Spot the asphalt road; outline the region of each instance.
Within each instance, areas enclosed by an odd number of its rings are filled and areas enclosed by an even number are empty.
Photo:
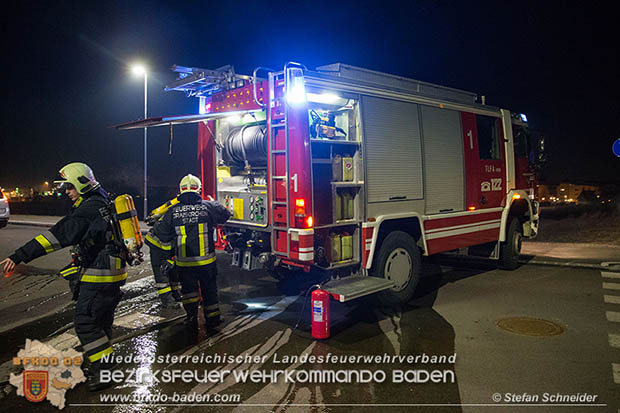
[[[305,301],[302,293],[313,280],[299,279],[281,286],[262,271],[244,272],[230,268],[226,256],[219,256],[219,294],[226,321],[219,333],[208,337],[202,329],[197,339],[190,336],[178,321],[149,327],[149,319],[173,319],[181,313],[164,313],[158,306],[146,263],[136,269],[117,314],[115,354],[123,356],[179,355],[205,357],[241,356],[242,360],[203,360],[184,362],[139,360],[124,361],[120,368],[126,376],[117,384],[101,393],[89,393],[83,384],[67,393],[67,411],[186,411],[188,404],[171,398],[193,394],[219,396],[220,402],[203,402],[193,410],[260,411],[461,411],[465,412],[496,411],[618,412],[620,405],[620,371],[614,372],[620,362],[620,288],[620,273],[605,273],[591,269],[526,265],[511,273],[498,270],[487,264],[468,261],[466,267],[447,267],[444,262],[428,262],[416,298],[404,308],[381,308],[370,298],[343,304],[331,301],[331,338],[320,342],[310,337],[310,308],[305,307],[298,330],[293,330]],[[0,363],[11,358],[26,339],[57,340],[71,320],[71,306],[56,305],[70,300],[62,292],[66,286],[51,280],[49,273],[63,265],[67,257],[61,252],[34,262],[1,281],[3,323],[22,318],[18,326],[0,333]],[[219,380],[167,383],[148,381],[133,384],[128,376],[136,368],[162,379],[164,370],[231,371]],[[509,317],[530,317],[556,323],[562,332],[553,336],[527,336],[499,329],[497,321]],[[8,227],[0,231],[0,255],[41,232],[41,228]],[[2,410],[17,409],[56,411],[47,401],[35,405],[16,395],[11,385],[4,384],[0,405]],[[48,302],[53,314],[30,322],[25,319],[18,292],[38,291],[24,299],[31,308],[36,300]],[[398,383],[399,371],[441,371],[441,383]],[[596,404],[547,404],[544,395],[591,395]],[[101,399],[101,395],[153,398],[166,394],[169,400],[156,406],[133,398],[126,403]],[[363,370],[373,375],[371,381],[360,383],[345,372]],[[252,371],[266,382],[244,383],[236,375]],[[289,383],[284,375],[275,380],[263,375],[273,370],[294,371]],[[448,356],[456,354],[456,362],[430,363],[424,356]],[[417,361],[386,359],[392,356],[419,356]],[[315,360],[290,360],[301,355],[316,356]],[[343,375],[339,383],[329,376],[333,371]],[[367,361],[363,356],[377,356],[383,359]],[[322,373],[309,380],[306,372]],[[38,283],[50,281],[41,289]]]

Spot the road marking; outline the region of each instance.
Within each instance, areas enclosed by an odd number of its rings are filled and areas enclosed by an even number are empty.
[[[620,304],[620,296],[606,295],[604,295],[604,300],[606,303],[615,304]]]
[[[397,312],[393,314],[389,314],[385,313],[378,309],[375,312],[381,320],[377,323],[381,329],[394,348],[394,354],[399,355],[401,354],[401,341],[402,334],[400,322],[401,316],[402,315]]]
[[[127,328],[132,329],[142,328],[148,325],[159,323],[161,321],[165,319],[158,316],[140,313],[136,312],[117,318],[114,322],[114,326],[118,326]]]
[[[61,334],[48,340],[45,340],[44,343],[53,347],[58,350],[63,351],[68,350],[72,348],[76,348],[80,343],[78,338],[73,331],[75,330],[71,330],[71,332],[68,331]]]
[[[220,369],[220,371],[231,371],[222,381],[201,383],[193,387],[191,393],[208,394],[221,394],[227,389],[238,384],[235,379],[234,370],[241,371],[249,370],[251,371],[260,370],[264,364],[262,360],[269,360],[283,346],[289,342],[293,331],[288,327],[287,329],[278,331],[263,343],[258,344],[238,354],[251,354],[252,357],[256,357],[260,361],[254,362],[250,362],[242,361],[241,363],[233,361]]]
[[[613,347],[620,348],[620,334],[615,334],[609,333],[609,345]]]
[[[603,267],[620,267],[620,262],[602,262],[601,265]]]
[[[614,333],[608,333],[608,342],[610,346],[614,348],[620,348],[620,334]],[[620,384],[620,363],[611,363],[612,365],[613,379],[616,384]],[[620,323],[620,312],[612,311],[606,311],[606,317],[608,321]],[[620,296],[612,295],[604,295],[604,302],[612,304],[620,304]],[[620,283],[610,282],[602,282],[603,289],[620,290]],[[603,278],[614,279],[620,279],[620,273],[613,272],[601,271],[601,275]],[[600,266],[607,267],[615,267],[620,263],[603,262]]]
[[[608,321],[617,322],[619,322],[620,324],[620,312],[607,311],[606,314]]]
[[[236,285],[225,287],[220,289],[220,291],[225,292],[234,292],[238,290],[247,290],[252,289],[257,287],[255,285],[239,284],[234,284]]]
[[[274,400],[280,400],[285,401],[283,405],[287,405],[285,400],[290,400],[292,394],[295,389],[295,385],[288,384],[283,380],[278,380],[274,382],[269,382],[257,392],[237,406],[232,413],[247,412],[248,410],[246,405],[252,406],[253,404],[264,403],[273,403]],[[299,360],[303,360],[303,357],[312,354],[315,347],[318,341],[314,341],[301,352]],[[303,364],[301,361],[297,361],[284,369],[286,373],[297,369]],[[325,407],[318,404],[319,400],[316,400],[318,409],[318,411],[325,411]],[[279,411],[287,410],[284,408]]]
[[[602,284],[604,289],[609,289],[620,290],[620,283],[613,283],[603,282]]]
[[[257,315],[253,314],[249,314],[239,318],[226,325],[217,333],[201,343],[186,350],[182,355],[187,356],[192,355],[201,351],[208,351],[209,347],[223,340],[230,338],[254,327],[280,314],[288,308],[288,306],[297,300],[298,296],[289,296],[281,299],[277,302],[268,306],[270,310],[261,312]]]

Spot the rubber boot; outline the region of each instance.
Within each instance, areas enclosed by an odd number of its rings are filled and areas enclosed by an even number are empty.
[[[102,382],[100,375],[101,370],[112,370],[119,366],[117,363],[102,363],[101,361],[97,361],[91,363],[87,371],[87,382],[88,390],[92,392],[99,391],[112,386],[114,384],[112,381],[106,382]]]
[[[172,292],[168,292],[164,294],[159,295],[162,305],[163,308],[172,309],[177,309],[181,308],[181,304],[174,298]]]
[[[207,333],[211,334],[216,333],[219,331],[218,327],[222,322],[221,315],[217,314],[219,315],[213,316],[214,315],[208,316],[213,313],[212,312],[205,309],[204,308],[205,324],[205,325]],[[218,312],[219,314],[219,309]]]
[[[174,300],[180,303],[182,299],[182,297],[179,290],[177,289],[173,289],[171,293]]]
[[[192,316],[188,315],[184,321],[184,324],[187,331],[189,335],[194,335],[198,334],[198,319],[197,315]]]

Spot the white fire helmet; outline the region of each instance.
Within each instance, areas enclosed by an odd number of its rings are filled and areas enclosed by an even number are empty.
[[[59,170],[59,177],[53,182],[58,184],[62,187],[68,184],[72,185],[77,190],[79,194],[84,194],[95,188],[99,187],[99,183],[96,179],[90,167],[84,163],[74,162],[66,165]]]
[[[198,177],[193,175],[189,174],[182,178],[179,185],[181,194],[188,192],[194,192],[200,195],[202,186],[201,181]]]

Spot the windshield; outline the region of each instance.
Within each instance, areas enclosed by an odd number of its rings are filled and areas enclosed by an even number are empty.
[[[513,137],[514,145],[515,157],[520,158],[528,158],[530,150],[530,133],[528,129],[520,125],[513,125]]]

